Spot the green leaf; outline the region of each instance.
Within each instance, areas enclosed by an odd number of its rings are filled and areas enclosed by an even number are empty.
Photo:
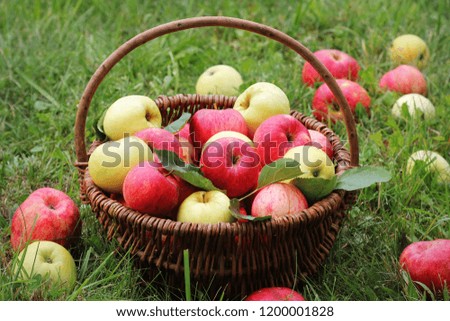
[[[300,165],[296,160],[286,158],[282,158],[264,166],[261,171],[258,180],[257,190],[263,187],[273,183],[290,179],[297,177],[303,173],[300,169]]]
[[[218,190],[224,192],[224,191],[217,188],[213,184],[210,180],[203,176],[199,168],[190,164],[186,163],[181,159],[178,156],[175,152],[167,150],[159,149],[154,149],[153,151],[158,157],[161,163],[165,169],[173,173],[192,185],[193,185],[203,190],[209,191],[212,190]]]
[[[327,179],[316,177],[311,177],[307,178],[303,177],[294,179],[293,183],[296,187],[300,189],[307,199],[309,204],[311,205],[321,199],[328,195],[335,189],[337,182],[337,176],[333,176],[331,179]]]
[[[104,129],[103,125],[104,119],[107,109],[105,109],[101,115],[94,121],[94,125],[93,125],[97,140],[102,141],[102,142],[107,140],[107,137],[104,131]]]
[[[192,114],[185,112],[176,120],[170,124],[163,128],[166,130],[172,133],[175,133],[182,129],[189,120]]]
[[[385,169],[380,167],[370,166],[365,166],[361,167],[357,167],[346,170],[343,174],[338,177],[337,182],[336,189],[340,189],[344,190],[351,191],[364,188],[369,186],[375,183],[386,182],[390,180],[391,176],[390,172]]]
[[[234,217],[238,220],[243,219],[250,221],[263,221],[271,219],[271,215],[267,216],[257,217],[249,215],[245,215],[240,212],[240,204],[239,199],[233,198],[230,200],[230,204],[229,209],[233,217]]]

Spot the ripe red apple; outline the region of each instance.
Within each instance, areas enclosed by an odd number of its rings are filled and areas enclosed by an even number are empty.
[[[190,155],[186,153],[182,145],[176,136],[172,133],[164,129],[160,128],[147,128],[136,133],[135,136],[145,141],[152,150],[156,149],[163,150],[169,150],[174,152],[183,160],[188,163],[190,162]],[[155,162],[160,162],[156,155],[154,152],[153,157]]]
[[[18,251],[22,250],[27,243],[33,240],[52,241],[57,243],[67,248],[73,241],[79,237],[81,230],[81,224],[79,210],[73,200],[66,194],[62,191],[47,187],[35,190],[27,198],[17,209],[12,217],[11,228],[11,244],[13,249]]]
[[[322,49],[313,53],[324,65],[336,79],[348,79],[353,81],[357,80],[360,67],[356,59],[344,52],[334,49]],[[311,87],[313,87],[316,82],[323,82],[323,78],[319,74],[312,66],[309,62],[306,62],[303,67],[302,74],[302,79],[305,84]]]
[[[450,239],[438,239],[430,241],[421,241],[412,243],[405,248],[402,252],[399,260],[401,268],[408,272],[413,281],[422,283],[436,293],[443,291],[445,282],[448,291],[450,291]]]
[[[345,119],[340,110],[335,97],[325,82],[315,91],[312,102],[313,114],[318,121],[325,121],[329,119],[333,122]],[[336,81],[348,102],[351,111],[354,115],[356,108],[359,103],[364,107],[367,113],[370,113],[371,98],[368,93],[362,86],[355,82],[345,79],[337,79]]]
[[[266,216],[279,217],[296,214],[309,207],[307,200],[300,190],[292,184],[284,183],[273,183],[263,188],[258,192],[253,201],[251,211],[251,215],[257,217]]]
[[[248,192],[252,189],[256,187],[261,166],[256,149],[247,142],[235,137],[222,137],[206,145],[201,155],[200,164],[201,170],[205,177],[211,180],[214,185],[218,188],[225,190],[228,197],[236,197],[241,196]]]
[[[267,164],[271,163],[284,156],[285,152],[289,149],[296,146],[306,145],[310,143],[311,139],[308,130],[301,122],[291,115],[280,114],[271,117],[262,122],[258,127],[255,132],[253,140],[257,147],[257,151],[260,157],[263,166]]]
[[[328,139],[325,135],[318,131],[310,129],[308,131],[310,135],[311,139],[311,141],[309,145],[311,145],[323,150],[327,155],[330,159],[333,159],[333,148],[330,141]]]
[[[408,65],[401,65],[387,72],[381,77],[379,81],[379,85],[380,89],[392,91],[397,92],[402,94],[417,93],[425,96],[427,92],[427,85],[426,80],[423,74],[416,67]]]
[[[286,287],[266,287],[268,288],[263,288],[252,293],[244,300],[246,301],[305,301],[305,298],[299,293],[290,288]]]
[[[248,128],[242,115],[236,110],[230,108],[222,110],[210,109],[202,109],[195,112],[190,121],[190,141],[196,150],[196,153],[200,153],[203,146],[208,140],[211,137],[215,134],[222,131],[235,131],[247,135],[248,133]]]
[[[153,162],[143,162],[131,169],[125,178],[123,186],[123,195],[127,206],[137,211],[158,217],[165,217],[169,216],[171,211],[177,206],[179,199],[179,187],[176,178],[165,170],[161,164]]]

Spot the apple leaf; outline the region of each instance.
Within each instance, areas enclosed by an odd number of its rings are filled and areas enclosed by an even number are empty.
[[[189,120],[191,116],[191,114],[187,112],[185,112],[176,120],[165,127],[163,128],[166,130],[172,133],[175,133],[181,130]]]
[[[346,170],[343,174],[338,177],[337,182],[335,189],[340,189],[344,190],[351,191],[364,188],[369,186],[375,183],[386,182],[390,180],[391,176],[390,172],[383,168],[374,166],[363,166],[361,167],[357,167]]]
[[[239,220],[241,219],[249,221],[263,221],[271,219],[271,215],[267,216],[257,217],[249,215],[245,215],[240,212],[240,204],[239,199],[233,198],[230,200],[230,204],[229,209],[233,217],[234,217]]]
[[[217,190],[222,191],[213,185],[213,183],[202,174],[199,167],[184,162],[175,152],[167,150],[161,149],[154,149],[153,151],[158,157],[161,163],[165,169],[169,171],[178,176],[187,182],[203,190],[209,191],[212,190]]]
[[[107,140],[107,137],[104,131],[103,122],[104,122],[104,118],[106,113],[106,108],[101,115],[94,121],[93,127],[95,131],[96,137],[98,140],[102,142]]]
[[[263,187],[273,183],[290,179],[297,177],[302,174],[303,174],[299,167],[300,165],[298,162],[292,159],[282,158],[264,166],[261,171],[258,180],[257,190]]]
[[[302,178],[296,178],[293,180],[293,184],[302,191],[302,192],[307,199],[310,205],[330,194],[335,188],[337,183],[337,176],[332,176],[334,177],[330,179],[326,179],[318,177]]]

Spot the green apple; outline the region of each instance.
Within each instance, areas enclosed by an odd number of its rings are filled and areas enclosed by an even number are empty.
[[[401,118],[402,105],[406,104],[408,111],[412,118],[415,118],[417,114],[416,111],[420,111],[425,119],[430,119],[434,118],[435,114],[435,108],[429,99],[420,94],[414,93],[404,95],[397,99],[392,108],[392,115],[398,118]]]
[[[417,161],[421,161],[425,162],[425,168],[431,173],[437,176],[437,181],[440,183],[450,183],[450,166],[448,162],[438,153],[433,151],[425,150],[420,150],[413,153],[409,158],[407,162],[406,173],[410,176]]]
[[[103,123],[103,131],[110,140],[117,140],[127,136],[133,135],[137,132],[146,128],[153,127],[160,128],[162,123],[162,118],[160,110],[154,101],[148,97],[140,95],[132,95],[122,97],[115,101],[105,112]]]
[[[197,81],[196,86],[196,93],[204,95],[215,94],[230,96],[235,96],[239,94],[239,88],[242,84],[243,80],[239,72],[234,68],[230,66],[226,65],[216,65],[209,68],[201,74]]]
[[[66,289],[67,291],[71,291],[75,284],[77,276],[76,266],[73,258],[69,251],[61,245],[51,241],[35,241],[23,249],[19,254],[13,270],[14,274],[19,276],[20,279],[26,280],[31,278],[35,275],[40,275],[45,279],[49,279],[51,285]]]
[[[108,141],[97,147],[90,156],[88,163],[88,167],[89,173],[94,183],[100,188],[106,192],[122,194],[122,187],[126,176],[131,169],[140,163],[153,160],[153,154],[150,148],[145,141],[134,136],[128,136],[116,141]]]
[[[204,145],[203,144],[202,151],[203,151],[207,145],[221,138],[227,137],[231,137],[240,139],[250,144],[250,146],[254,146],[254,142],[247,136],[239,132],[235,131],[222,131],[215,134],[208,139]]]
[[[293,159],[300,163],[300,169],[303,173],[298,177],[305,178],[313,178],[332,179],[335,175],[335,171],[334,164],[332,161],[324,151],[314,146],[307,145],[303,145],[294,147],[288,150],[283,157],[286,158]]]
[[[254,133],[259,125],[265,120],[275,115],[282,114],[289,114],[290,110],[290,105],[289,100],[284,91],[274,84],[266,82],[259,82],[250,86],[246,89],[238,96],[233,108],[241,113],[245,120],[249,130],[249,137],[253,138]]]
[[[398,37],[394,39],[389,50],[390,55],[391,59],[394,63],[398,65],[407,64],[415,66],[420,69],[423,69],[428,64],[430,53],[427,45],[424,40],[419,37],[415,35],[410,34],[406,34]]]
[[[183,222],[216,224],[220,222],[232,222],[235,220],[229,209],[230,203],[229,197],[221,191],[214,190],[210,191],[198,191],[193,193],[182,202],[179,208],[177,216],[177,221]]]

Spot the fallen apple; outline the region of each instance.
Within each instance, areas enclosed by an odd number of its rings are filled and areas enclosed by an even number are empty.
[[[305,301],[305,298],[298,292],[290,288],[284,287],[266,287],[268,288],[263,288],[252,293],[246,297],[245,301]]]
[[[443,184],[450,183],[450,166],[448,162],[438,153],[433,151],[427,150],[420,150],[415,152],[408,158],[407,162],[406,171],[407,175],[411,175],[418,161],[421,161],[424,165],[425,170],[436,176],[438,182]]]
[[[429,60],[430,54],[428,47],[424,40],[419,37],[415,35],[410,34],[406,34],[398,37],[394,39],[389,49],[390,58],[394,63],[398,65],[405,64],[416,66],[417,68],[422,69],[427,66]]]
[[[210,67],[201,74],[197,81],[196,86],[196,93],[204,95],[215,94],[230,96],[237,96],[239,93],[239,89],[243,82],[241,74],[234,68],[228,65],[217,65]]]
[[[382,90],[386,90],[396,92],[402,94],[417,93],[423,95],[427,95],[427,85],[426,80],[423,74],[416,67],[408,65],[401,65],[391,70],[382,75],[379,81],[379,88]]]
[[[392,108],[392,113],[394,117],[398,118],[402,118],[402,106],[406,104],[409,115],[414,119],[420,114],[425,119],[431,119],[435,117],[435,108],[429,99],[419,94],[413,93],[404,95],[397,99]]]

